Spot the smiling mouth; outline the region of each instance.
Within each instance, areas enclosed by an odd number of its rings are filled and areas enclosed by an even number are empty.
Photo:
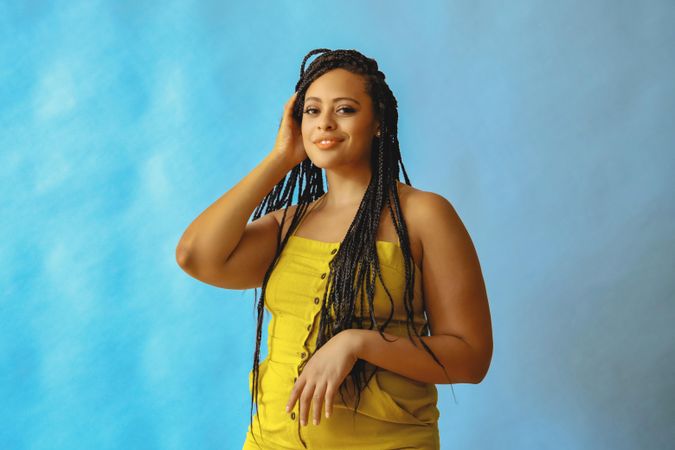
[[[339,140],[321,140],[316,142],[315,143],[316,146],[322,149],[325,149],[330,148],[337,145],[343,141]]]

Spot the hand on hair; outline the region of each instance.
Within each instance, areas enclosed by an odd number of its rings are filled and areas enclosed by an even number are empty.
[[[301,125],[293,118],[293,110],[296,100],[297,92],[295,92],[284,105],[284,110],[282,118],[275,143],[273,152],[280,155],[284,161],[287,161],[290,166],[293,167],[305,160],[307,156],[303,141],[301,130]]]

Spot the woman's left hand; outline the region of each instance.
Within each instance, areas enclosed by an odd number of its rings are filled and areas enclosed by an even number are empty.
[[[358,359],[357,352],[357,342],[354,335],[348,332],[352,330],[344,330],[334,336],[315,352],[305,365],[291,392],[289,401],[285,412],[291,411],[295,403],[299,398],[299,414],[302,426],[307,424],[310,405],[310,401],[313,400],[313,424],[318,425],[320,421],[322,403],[325,397],[325,408],[326,418],[332,414],[333,399],[339,387]]]

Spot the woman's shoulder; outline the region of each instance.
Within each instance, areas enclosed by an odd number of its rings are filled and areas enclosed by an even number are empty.
[[[291,218],[293,217],[298,206],[298,204],[292,204],[292,205],[275,210],[270,213],[277,221],[277,223],[280,227],[284,214],[284,211],[286,211],[286,215],[285,222],[289,223]],[[319,200],[314,200],[308,204],[307,209],[314,207],[312,206]]]
[[[450,201],[440,194],[430,191],[425,190],[397,181],[398,193],[402,211],[406,220],[418,224],[418,226],[411,226],[415,229],[425,224],[428,226],[428,220],[433,220],[442,214],[454,213],[454,209]],[[279,226],[286,210],[286,223],[294,215],[298,205],[294,204],[271,212]],[[308,209],[313,208],[313,205],[319,200],[315,200],[308,205]]]
[[[399,196],[402,206],[404,214],[412,219],[423,220],[427,220],[439,209],[446,210],[452,207],[450,201],[440,194],[430,191],[424,190],[399,182]]]
[[[463,226],[459,217],[451,202],[441,194],[416,188],[405,184],[399,184],[399,195],[401,206],[412,240],[420,242],[423,247],[429,247],[430,236],[438,235],[440,230],[445,232],[449,229],[455,232],[462,231]]]

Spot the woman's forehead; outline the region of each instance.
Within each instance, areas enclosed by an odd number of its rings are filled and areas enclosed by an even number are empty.
[[[340,96],[344,96],[358,98],[366,95],[365,86],[365,81],[363,76],[348,71],[343,69],[333,69],[319,77],[311,83],[306,92],[305,97],[331,98]]]

